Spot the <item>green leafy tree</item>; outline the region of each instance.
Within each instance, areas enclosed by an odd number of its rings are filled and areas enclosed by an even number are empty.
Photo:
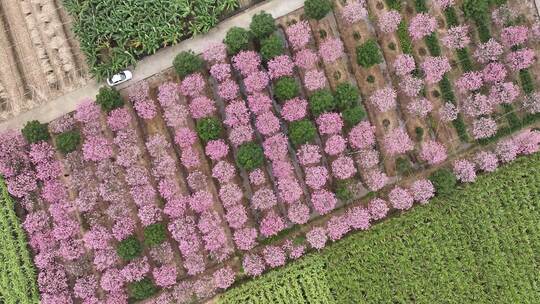
[[[242,145],[238,148],[237,159],[238,165],[245,170],[250,171],[260,167],[264,164],[264,153],[262,147],[253,142],[249,142]]]
[[[315,92],[309,99],[309,106],[310,110],[314,117],[318,117],[320,114],[333,111],[336,107],[336,102],[331,92],[327,89],[322,89]]]
[[[259,39],[262,39],[272,34],[276,29],[275,21],[271,14],[263,11],[254,15],[252,19],[250,26],[250,29],[254,36]]]
[[[264,61],[268,61],[272,59],[277,56],[282,55],[284,52],[284,48],[282,40],[276,35],[271,35],[261,41],[261,47],[260,52],[261,56]]]
[[[312,121],[305,119],[303,120],[295,121],[289,124],[288,131],[290,140],[294,145],[299,146],[306,143],[314,141],[317,133],[317,129]]]
[[[376,64],[382,63],[383,59],[382,55],[381,55],[379,47],[375,39],[370,39],[356,48],[357,55],[357,61],[358,65],[363,66],[361,67],[368,68],[373,66]]]
[[[240,52],[240,51],[248,49],[251,37],[250,32],[245,29],[238,27],[232,27],[227,33],[224,42],[230,54],[234,55]]]
[[[149,246],[153,246],[158,245],[162,243],[166,240],[166,228],[164,224],[162,223],[155,223],[145,227],[143,232],[144,234],[144,241],[145,245]]]
[[[139,241],[135,236],[131,236],[119,242],[117,246],[117,253],[123,260],[127,261],[132,260],[140,256],[142,252],[142,247]]]
[[[36,120],[34,120],[26,123],[24,127],[21,132],[26,140],[30,143],[34,143],[42,141],[46,141],[50,139],[50,135],[47,124],[43,124]]]
[[[359,98],[359,92],[358,88],[350,83],[346,82],[344,83],[340,83],[337,87],[335,93],[335,98],[337,106],[340,111],[350,108],[356,105]]]
[[[452,190],[456,187],[457,181],[456,176],[448,169],[444,168],[436,171],[430,175],[429,179],[433,184],[435,188],[438,195],[445,196],[452,193]]]
[[[81,136],[79,131],[77,130],[71,130],[58,135],[56,142],[57,149],[64,154],[66,154],[75,151],[79,145],[81,141]]]
[[[366,117],[366,113],[363,108],[362,106],[358,105],[347,109],[342,112],[342,117],[346,127],[351,128],[355,126],[360,122]]]
[[[122,107],[125,104],[119,92],[113,88],[105,87],[101,87],[97,96],[96,97],[96,103],[100,105],[105,112],[109,112],[115,109]]]
[[[288,100],[298,96],[300,93],[300,88],[297,82],[294,78],[290,77],[283,77],[276,82],[274,92],[276,97],[280,102]]]
[[[200,57],[190,50],[191,51],[184,51],[178,54],[174,59],[173,64],[176,74],[182,78],[186,76],[202,69],[204,62]]]
[[[222,133],[222,128],[223,130],[222,123],[217,118],[213,117],[206,117],[197,121],[196,128],[198,135],[203,141],[207,142],[211,140],[215,140],[219,139]]]
[[[142,280],[130,283],[128,287],[130,297],[136,300],[143,300],[147,299],[156,294],[158,290],[154,283],[148,278],[143,278]]]
[[[306,0],[304,4],[304,10],[307,16],[310,18],[319,20],[325,17],[332,9],[332,3],[328,0]]]

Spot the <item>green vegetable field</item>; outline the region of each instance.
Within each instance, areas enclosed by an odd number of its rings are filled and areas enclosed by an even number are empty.
[[[193,35],[206,32],[216,25],[223,14],[227,12],[232,12],[238,5],[237,0],[176,0],[172,1],[158,0],[147,1],[135,0],[112,1],[108,0],[63,0],[64,6],[74,20],[73,29],[79,39],[82,50],[86,55],[91,73],[98,78],[104,78],[135,63],[137,59],[145,55],[152,54],[162,47],[175,44]]]
[[[0,179],[0,236],[0,303],[18,303],[23,304],[39,302],[39,297],[34,266],[33,266],[27,245],[26,235],[25,235],[20,222],[14,210],[14,202],[9,195],[4,181]]]
[[[527,158],[523,158],[493,174],[481,176],[475,184],[465,187],[446,199],[434,199],[429,205],[417,207],[402,216],[397,216],[375,226],[369,231],[354,234],[316,254],[312,254],[297,262],[233,289],[224,295],[219,302],[223,304],[246,303],[461,303],[540,303],[540,180],[540,153]]]

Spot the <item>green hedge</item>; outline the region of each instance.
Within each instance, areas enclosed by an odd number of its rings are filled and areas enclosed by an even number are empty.
[[[438,38],[436,33],[432,33],[432,34],[426,37],[425,40],[429,53],[433,56],[438,57],[436,56],[441,56],[441,49]]]
[[[459,49],[456,51],[459,62],[460,65],[464,73],[465,72],[469,72],[474,70],[474,66],[467,48],[461,48],[463,49]]]
[[[397,31],[398,36],[399,40],[402,50],[403,53],[408,54],[412,54],[413,52],[413,44],[408,32],[408,27],[407,23],[403,20],[402,20],[399,25]]]
[[[321,303],[330,304],[359,303],[367,304],[392,303],[467,303],[483,304],[504,303],[540,303],[540,294],[536,291],[540,283],[538,256],[540,249],[538,220],[540,213],[538,198],[540,194],[540,153],[527,158],[522,158],[494,173],[480,176],[474,184],[458,187],[447,197],[434,198],[427,206],[416,206],[412,211],[397,215],[374,226],[368,231],[354,233],[338,242],[329,245],[324,250],[310,254],[299,260],[232,289],[217,300],[219,304],[257,303],[261,304],[280,303]]]
[[[520,83],[524,92],[527,94],[531,94],[534,93],[535,89],[534,82],[532,77],[530,73],[527,69],[524,69],[519,71]]]
[[[357,64],[365,68],[369,68],[375,65],[383,62],[383,58],[380,50],[376,40],[374,39],[369,39],[364,43],[356,47],[357,60]]]
[[[119,92],[115,89],[107,87],[101,87],[96,98],[96,103],[101,106],[102,110],[108,112],[121,107],[125,104]]]
[[[459,24],[459,20],[456,13],[455,9],[452,7],[448,7],[444,12],[446,20],[447,26],[448,28],[456,26],[460,25]]]
[[[24,138],[30,143],[36,143],[42,141],[46,141],[50,139],[50,134],[48,130],[48,124],[43,124],[36,120],[34,120],[26,123],[24,127],[21,131]]]
[[[185,51],[180,53],[176,55],[173,61],[173,64],[176,74],[182,78],[197,71],[202,69],[204,62],[200,57],[190,50],[191,51]]]
[[[264,164],[264,153],[262,147],[254,142],[249,142],[251,143],[246,143],[242,145],[238,148],[237,157],[237,162],[240,167],[248,171],[250,171],[260,167]]]
[[[73,131],[68,131],[61,134],[56,138],[56,145],[58,150],[64,154],[66,154],[75,151],[79,145],[81,141],[81,136],[79,131],[77,130],[71,130]]]
[[[116,249],[118,256],[124,260],[127,261],[133,260],[141,255],[143,250],[141,245],[138,239],[134,236],[131,236],[119,242]]]

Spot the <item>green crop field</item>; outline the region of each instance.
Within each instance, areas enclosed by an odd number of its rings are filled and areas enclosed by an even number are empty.
[[[124,0],[120,1],[102,0],[63,0],[64,6],[74,20],[73,29],[79,39],[82,51],[85,53],[91,73],[98,78],[103,78],[128,66],[135,63],[138,58],[146,55],[155,53],[159,48],[177,43],[193,35],[206,32],[216,25],[223,14],[227,12],[232,12],[238,5],[237,0],[199,0],[195,1],[183,0],[168,1],[160,0],[145,1],[137,0]]]
[[[4,181],[0,180],[0,239],[0,303],[18,303],[23,304],[39,302],[39,297],[34,266],[33,266],[27,245],[26,236],[21,226],[21,224],[14,210],[14,202],[9,195]]]
[[[311,254],[300,261],[239,286],[225,294],[218,302],[223,304],[250,303],[381,303],[540,303],[540,153],[528,158],[523,158],[491,174],[480,177],[476,183],[459,190],[448,199],[434,199],[431,204],[415,208],[404,215],[395,217],[375,226],[369,231],[354,234],[316,254]]]

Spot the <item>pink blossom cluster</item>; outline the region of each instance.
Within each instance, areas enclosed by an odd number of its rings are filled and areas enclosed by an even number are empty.
[[[450,63],[446,57],[427,57],[421,66],[424,71],[426,76],[425,79],[428,84],[433,84],[437,83],[442,80],[444,74],[450,71],[451,69]]]
[[[501,32],[501,41],[506,47],[510,47],[522,45],[528,40],[529,34],[529,30],[526,26],[522,26],[516,25],[518,26],[511,26],[503,28]]]
[[[187,122],[188,112],[187,108],[179,103],[178,100],[180,98],[179,87],[178,85],[172,82],[166,82],[159,86],[157,98],[160,104],[163,109],[163,115],[167,126],[174,128],[185,125]]]
[[[402,19],[401,15],[398,11],[394,10],[389,10],[391,11],[384,12],[380,18],[379,17],[378,25],[380,30],[384,33],[391,33],[396,31]]]
[[[492,63],[487,64],[482,71],[482,76],[485,82],[494,83],[500,82],[504,80],[505,79],[507,75],[507,71],[504,65],[500,63],[496,62],[492,62]]]
[[[305,70],[308,70],[316,67],[317,62],[319,61],[319,57],[317,53],[312,50],[308,48],[299,51],[295,53],[294,57],[294,61],[296,66]]]
[[[319,54],[322,59],[325,63],[333,63],[344,55],[344,47],[342,42],[340,38],[328,38],[322,42],[319,46]]]
[[[442,120],[446,122],[450,122],[458,118],[459,111],[455,105],[449,102],[446,102],[439,110],[439,114]]]
[[[412,101],[407,105],[407,110],[411,115],[415,115],[419,117],[425,117],[433,110],[433,106],[431,102],[426,98],[420,98]]]
[[[222,63],[226,60],[227,56],[227,50],[225,44],[221,43],[216,43],[207,48],[203,53],[202,56],[204,60],[212,64],[217,63]]]
[[[281,55],[274,58],[268,62],[268,71],[271,79],[276,79],[287,76],[292,76],[294,67],[294,63],[291,58],[287,55]]]
[[[454,5],[455,4],[454,0],[434,0],[435,4],[442,10],[444,10]]]
[[[410,23],[408,28],[409,34],[413,40],[420,40],[434,32],[437,26],[437,22],[434,17],[426,13],[420,13],[413,17]]]
[[[478,93],[469,96],[465,101],[462,109],[465,114],[471,117],[477,117],[483,115],[488,115],[492,113],[494,109],[494,104],[493,100],[489,99],[488,96]]]
[[[472,71],[474,72],[467,72],[462,75],[456,82],[456,86],[461,92],[474,91],[478,90],[482,87],[484,82],[483,78],[483,74],[480,72]]]
[[[407,54],[401,54],[396,57],[393,66],[397,76],[404,76],[411,73],[416,68],[416,64],[414,59],[411,55]]]
[[[446,36],[442,38],[442,42],[447,48],[452,49],[462,49],[469,45],[471,41],[469,35],[469,27],[466,25],[457,26],[451,27],[448,31]]]
[[[468,160],[464,159],[456,160],[453,164],[453,171],[455,175],[458,180],[464,183],[470,183],[475,181],[476,179],[476,174],[475,167],[474,163]]]
[[[353,24],[367,17],[368,13],[366,8],[365,7],[365,0],[356,0],[348,3],[343,7],[342,14],[343,19],[349,24]]]
[[[370,102],[377,107],[380,112],[386,112],[395,108],[397,104],[397,95],[395,90],[391,87],[381,89],[377,90],[370,98]]]
[[[482,117],[478,119],[477,119],[473,122],[472,129],[471,133],[472,133],[474,138],[477,139],[482,139],[491,137],[495,135],[497,131],[497,124],[495,120],[491,118],[487,117]]]
[[[413,207],[414,198],[410,191],[406,189],[397,186],[392,189],[388,195],[388,198],[391,204],[395,209],[402,210],[408,210]]]
[[[287,27],[285,31],[289,42],[295,50],[299,50],[304,48],[309,42],[311,38],[311,29],[309,23],[306,21],[300,21],[296,23]]]
[[[512,82],[502,82],[496,84],[491,87],[489,97],[495,104],[509,104],[514,102],[520,94],[519,87]]]
[[[529,48],[525,48],[509,53],[506,57],[506,62],[512,71],[517,71],[529,68],[536,60],[536,56],[535,51]]]
[[[422,150],[420,152],[419,157],[430,165],[435,165],[441,163],[447,159],[447,152],[445,147],[441,144],[439,142],[430,140],[425,142],[422,146]]]
[[[409,190],[412,194],[414,201],[418,202],[421,204],[426,204],[429,200],[435,196],[435,188],[431,181],[430,181],[426,179],[419,179],[421,180],[416,180],[411,186]]]
[[[412,97],[417,97],[420,93],[422,89],[424,86],[424,82],[420,79],[411,75],[404,75],[399,83],[399,87],[407,96]]]
[[[482,151],[477,153],[476,153],[474,157],[474,161],[479,170],[486,172],[493,172],[497,169],[498,165],[498,159],[496,154],[492,152],[486,151]]]
[[[479,44],[475,52],[474,51],[474,56],[479,63],[485,64],[491,62],[497,61],[504,52],[502,45],[495,40],[496,39],[491,38],[491,39],[484,43]]]
[[[414,149],[414,144],[407,133],[403,128],[396,128],[388,133],[384,138],[384,149],[388,154],[393,155],[403,154]]]
[[[305,75],[304,82],[306,88],[310,91],[315,91],[323,88],[327,86],[327,81],[326,76],[324,72],[316,69],[312,69],[308,71],[307,71]]]

